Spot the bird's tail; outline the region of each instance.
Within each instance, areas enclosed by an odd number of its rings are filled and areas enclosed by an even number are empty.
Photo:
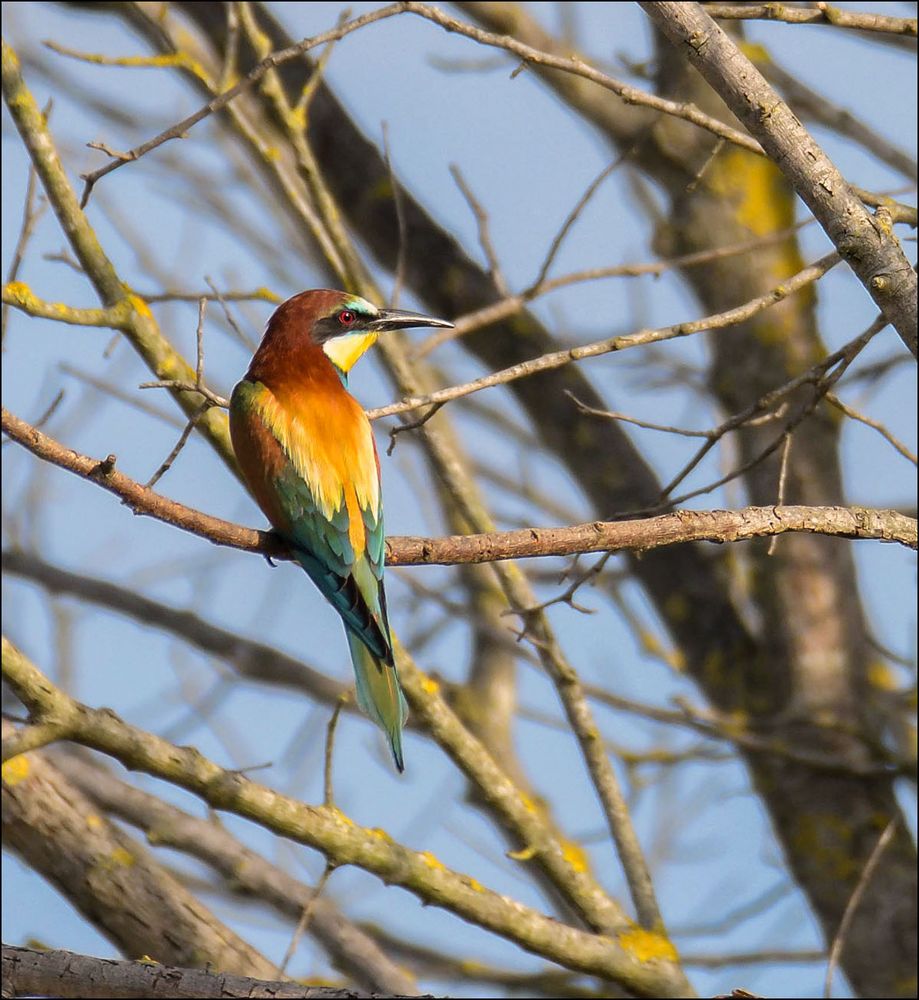
[[[401,773],[404,769],[402,746],[402,729],[408,714],[408,707],[400,686],[396,666],[381,660],[372,653],[358,636],[346,628],[347,637],[355,673],[357,700],[359,706],[386,734],[397,768]]]

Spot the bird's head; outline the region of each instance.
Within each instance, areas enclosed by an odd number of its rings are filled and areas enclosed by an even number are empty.
[[[452,327],[453,323],[410,311],[395,309],[381,309],[359,296],[336,290],[321,289],[302,292],[281,304],[269,320],[263,344],[270,341],[275,334],[283,338],[308,336],[311,342],[320,348],[339,371],[346,374],[381,334],[389,331],[415,327]]]

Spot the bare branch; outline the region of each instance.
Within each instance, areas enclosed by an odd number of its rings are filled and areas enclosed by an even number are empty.
[[[402,4],[393,4],[357,18],[337,28],[303,40],[284,50],[272,53],[261,61],[251,72],[234,86],[218,95],[197,111],[144,143],[123,153],[112,153],[106,149],[114,158],[103,167],[83,176],[85,183],[80,203],[80,208],[85,208],[95,184],[105,176],[126,163],[134,161],[171,139],[184,138],[195,124],[220,110],[241,93],[259,81],[268,71],[289,60],[298,57],[312,48],[339,38],[366,25],[402,12]]]
[[[895,328],[915,358],[919,355],[917,335],[917,277],[882,214],[872,217],[832,162],[748,58],[697,3],[644,2],[640,5],[681,51],[691,61],[753,135],[757,136],[770,159],[780,168],[879,307]]]
[[[392,537],[387,540],[387,561],[393,565],[439,564],[443,565],[629,549],[639,550],[692,541],[736,541],[791,531],[813,532],[844,537],[893,541],[916,549],[916,520],[895,512],[853,507],[751,507],[736,511],[679,511],[659,517],[632,521],[600,522],[564,527],[433,538]],[[115,456],[100,461],[74,452],[3,409],[2,430],[38,457],[96,483],[120,498],[132,511],[154,517],[217,544],[282,559],[292,558],[284,544],[274,533],[256,531],[207,515],[150,491],[114,468]]]
[[[809,383],[814,386],[814,394],[787,423],[778,437],[750,461],[698,491],[672,499],[673,503],[682,502],[700,493],[709,491],[740,475],[760,462],[780,445],[785,435],[802,421],[814,408],[822,397],[841,376],[855,357],[887,324],[881,315],[861,334],[806,371],[773,390],[766,393],[743,410],[731,416],[706,435],[707,440],[661,491],[662,499],[669,496],[719,440],[732,431],[761,419],[778,404],[799,388]]]
[[[35,200],[37,181],[37,176],[34,166],[30,166],[27,185],[22,221],[19,235],[10,266],[7,272],[6,281],[8,286],[16,281],[25,254],[25,250],[37,223],[48,203],[46,202],[36,207]],[[9,308],[9,304],[4,300],[0,322],[0,342],[5,338]]]
[[[712,18],[729,20],[740,19],[757,19],[777,21],[792,24],[819,24],[865,31],[899,34],[915,38],[917,34],[917,20],[913,18],[903,18],[873,13],[849,11],[825,2],[819,2],[807,7],[770,2],[762,4],[735,5],[715,3],[705,4],[705,11]]]
[[[224,770],[192,747],[180,747],[126,723],[110,710],[95,710],[68,697],[4,638],[2,644],[4,677],[35,718],[50,715],[69,719],[73,739],[118,759],[129,768],[160,777],[197,795],[213,808],[238,814],[281,836],[316,849],[337,865],[356,865],[498,935],[510,937],[526,949],[565,966],[614,980],[636,996],[664,997],[685,995],[686,982],[676,963],[676,953],[665,936],[656,933],[654,961],[634,945],[636,930],[628,925],[612,935],[593,934],[570,927],[496,893],[442,864],[429,852],[416,852],[357,824],[332,807],[308,805],[252,781],[238,772]],[[654,931],[640,931],[645,947]]]
[[[765,294],[735,308],[697,320],[628,335],[624,335],[543,355],[469,382],[436,391],[425,396],[413,397],[382,407],[367,411],[369,419],[373,419],[409,411],[429,404],[446,402],[485,389],[544,371],[561,367],[572,362],[630,348],[723,328],[743,322],[819,279],[840,261],[839,254],[833,253],[819,260]]]
[[[151,962],[104,959],[60,950],[39,950],[5,945],[2,949],[3,982],[16,996],[45,995],[66,998],[96,997],[101,998],[147,997],[168,1000],[201,997],[276,998],[280,1000],[329,1000],[362,996],[354,991],[329,987],[307,987],[291,982],[258,980],[241,976],[215,973],[206,969],[178,968]]]
[[[826,398],[828,402],[849,417],[877,431],[904,457],[914,465],[919,464],[919,459],[906,445],[893,435],[884,424],[869,417],[847,404],[832,392],[827,392]]]
[[[484,307],[456,318],[453,329],[437,331],[420,344],[414,354],[421,359],[445,341],[462,337],[492,323],[498,322],[522,311],[529,302],[554,290],[583,282],[618,277],[660,276],[671,269],[697,267],[736,255],[746,254],[783,241],[814,221],[810,219],[791,227],[754,239],[712,249],[681,255],[664,260],[586,269],[553,278],[547,278],[515,295],[511,294]]]
[[[53,595],[71,596],[127,616],[148,626],[165,630],[181,638],[191,646],[209,655],[221,658],[241,677],[254,682],[280,686],[306,694],[320,703],[334,706],[346,690],[344,685],[270,645],[252,640],[217,626],[186,610],[168,605],[104,579],[71,572],[43,561],[33,554],[7,549],[2,554],[3,571],[38,583]]]
[[[831,994],[833,976],[841,955],[844,944],[855,913],[866,891],[883,853],[891,842],[898,821],[896,815],[889,822],[881,834],[862,871],[858,882],[850,898],[831,946],[824,985],[824,997],[829,998]]]
[[[668,100],[616,80],[578,58],[557,56],[521,42],[509,35],[500,35],[483,30],[451,16],[442,9],[412,0],[405,0],[402,6],[405,10],[437,24],[451,32],[463,35],[483,45],[504,49],[523,60],[523,65],[532,64],[566,72],[586,79],[614,93],[627,103],[646,107],[688,121],[753,153],[762,153],[761,145],[748,135],[703,112],[694,105]]]
[[[332,958],[334,964],[364,989],[389,995],[414,994],[413,980],[385,954],[376,942],[357,926],[330,900],[314,898],[314,887],[296,879],[233,836],[224,825],[192,815],[119,779],[99,761],[84,754],[67,752],[53,755],[53,763],[78,789],[100,808],[144,831],[149,842],[160,847],[169,847],[197,858],[221,874],[233,888],[266,901],[280,914],[296,920],[313,898],[313,933]]]
[[[112,313],[104,322],[123,332],[154,374],[161,379],[191,380],[195,374],[161,333],[147,305],[133,293],[115,270],[79,205],[42,113],[22,77],[18,58],[14,50],[4,41],[2,47],[2,83],[5,102],[44,187],[49,200],[83,269],[92,282],[102,302]],[[199,426],[208,437],[221,459],[235,472],[235,466],[226,417],[211,410],[202,417]],[[189,416],[200,406],[200,395],[178,392],[175,399]]]
[[[480,246],[485,254],[489,267],[488,272],[501,296],[508,296],[508,287],[490,233],[488,214],[475,195],[462,174],[458,165],[452,163],[449,169],[456,183],[471,209],[476,221]]]
[[[7,762],[3,769],[3,845],[19,854],[34,870],[56,885],[83,916],[130,958],[150,954],[167,965],[210,965],[236,975],[274,976],[273,964],[222,922],[134,838],[108,819],[99,816],[95,806],[57,770],[46,751],[33,751]],[[22,656],[3,639],[2,657],[4,677],[16,675]],[[59,703],[47,712],[53,720],[77,718],[65,703]],[[12,726],[4,721],[4,736]]]
[[[72,325],[124,329],[131,309],[126,300],[110,308],[77,308],[61,303],[54,303],[41,300],[32,293],[28,286],[21,282],[13,282],[3,286],[2,300],[5,307],[12,306],[33,317],[53,320]]]
[[[772,58],[754,59],[766,78],[783,92],[789,104],[798,116],[815,121],[860,144],[879,159],[903,175],[912,184],[918,170],[915,158],[854,115],[846,108],[837,105],[824,94],[811,89],[798,77],[784,69]]]

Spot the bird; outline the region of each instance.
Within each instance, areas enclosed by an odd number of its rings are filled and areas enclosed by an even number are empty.
[[[395,663],[383,582],[385,554],[380,464],[369,420],[359,402],[348,391],[348,376],[355,363],[385,332],[416,327],[453,327],[452,323],[410,311],[379,308],[360,296],[337,290],[318,289],[301,292],[282,303],[269,318],[265,332],[246,373],[233,390],[229,410],[230,433],[238,465],[251,494],[293,556],[342,619],[354,669],[358,706],[384,731],[398,772],[404,772],[402,733],[408,710]]]

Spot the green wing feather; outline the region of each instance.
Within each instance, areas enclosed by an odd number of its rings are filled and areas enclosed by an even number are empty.
[[[291,544],[298,560],[313,581],[341,616],[348,628],[355,633],[373,654],[387,662],[393,662],[382,580],[383,576],[382,517],[368,510],[362,511],[368,545],[365,552],[355,557],[349,534],[349,515],[345,502],[328,520],[319,508],[309,484],[302,479],[288,459],[285,468],[275,481],[279,504],[289,525],[283,533]]]

